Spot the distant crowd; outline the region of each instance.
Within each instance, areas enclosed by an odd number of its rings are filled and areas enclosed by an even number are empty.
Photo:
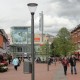
[[[49,57],[48,59],[48,56],[46,60],[42,59],[44,60],[41,60],[40,57],[37,57],[35,60],[36,63],[48,63],[46,64],[51,65],[51,63],[55,63],[56,66],[56,62],[59,61],[60,61],[63,67],[64,71],[64,75],[67,75],[67,69],[69,65],[71,68],[71,74],[77,74],[76,64],[77,58],[76,59],[75,55],[72,55],[69,57],[64,56],[66,57],[57,57],[59,58],[55,57]],[[6,63],[7,66],[9,64],[13,64],[15,70],[17,71],[17,69],[20,65],[22,60],[23,61],[26,59],[30,61],[31,61],[31,58],[27,57],[24,58],[20,57],[14,57],[13,59],[11,55],[8,55],[7,62],[6,61],[6,59],[2,58],[4,57],[0,55],[0,63]]]

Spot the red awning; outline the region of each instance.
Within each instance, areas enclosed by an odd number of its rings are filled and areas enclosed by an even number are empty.
[[[80,54],[79,52],[74,52],[74,54]]]

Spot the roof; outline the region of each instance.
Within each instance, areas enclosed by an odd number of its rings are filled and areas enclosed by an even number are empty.
[[[72,33],[79,29],[80,29],[80,24],[78,25],[76,25],[78,26],[74,28],[71,32]]]
[[[8,40],[8,36],[5,32],[4,29],[0,29],[1,35],[7,40]]]

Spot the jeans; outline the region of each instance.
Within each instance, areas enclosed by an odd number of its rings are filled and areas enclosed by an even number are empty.
[[[64,74],[67,75],[67,66],[64,66]]]
[[[76,68],[76,66],[71,66],[71,74],[73,74],[73,69],[74,71],[75,75],[77,73]]]
[[[15,65],[14,68],[17,72],[17,67],[19,66]]]

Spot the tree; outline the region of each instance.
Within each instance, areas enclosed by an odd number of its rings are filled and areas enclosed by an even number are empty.
[[[69,54],[73,51],[75,50],[75,48],[74,44],[71,39],[70,32],[67,30],[69,29],[67,29],[64,27],[60,29],[58,33],[53,42],[54,44],[54,52],[60,55],[65,55],[65,56]]]
[[[50,52],[49,52],[52,57],[54,54],[54,43],[51,43],[50,48]]]
[[[50,49],[49,51],[49,45],[48,41],[43,44],[45,45],[42,45],[39,49],[40,55],[44,56],[44,55],[48,56],[49,54]]]
[[[41,55],[45,55],[46,53],[46,45],[45,44],[41,46],[40,47],[39,51]]]

